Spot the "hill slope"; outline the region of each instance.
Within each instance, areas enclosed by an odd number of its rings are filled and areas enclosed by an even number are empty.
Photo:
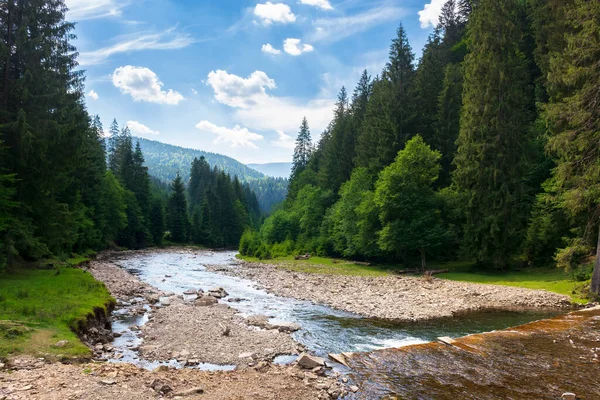
[[[291,171],[292,167],[292,163],[284,162],[280,162],[278,163],[252,164],[247,164],[247,166],[268,176],[284,178],[289,178]]]
[[[268,212],[276,204],[284,200],[287,193],[287,180],[269,177],[247,166],[232,158],[219,154],[185,148],[143,138],[134,137],[133,142],[139,141],[150,174],[165,183],[170,183],[179,171],[183,181],[188,183],[191,164],[195,157],[199,158],[203,156],[212,167],[216,166],[232,176],[237,176],[243,182],[247,182],[256,194],[262,210]]]

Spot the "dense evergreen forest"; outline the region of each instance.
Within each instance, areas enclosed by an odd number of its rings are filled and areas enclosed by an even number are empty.
[[[218,247],[235,245],[244,229],[255,225],[260,217],[258,202],[249,186],[217,169],[209,170],[204,159],[193,160],[191,183],[186,190],[182,179],[177,176],[172,183],[170,193],[151,182],[139,144],[134,144],[128,129],[120,129],[115,120],[110,128],[111,136],[106,147],[99,118],[90,118],[83,100],[84,76],[77,68],[77,51],[72,45],[74,24],[65,21],[66,6],[62,0],[40,0],[18,1],[9,0],[0,4],[0,25],[2,32],[0,43],[0,175],[0,270],[20,259],[33,260],[51,256],[68,256],[73,252],[82,253],[115,245],[131,248],[162,244],[163,238],[182,243],[192,242]]]
[[[203,157],[212,167],[217,167],[232,176],[237,176],[242,183],[248,183],[256,195],[261,208],[265,212],[269,212],[275,204],[282,202],[286,198],[287,188],[287,179],[269,177],[229,157],[223,155],[197,150],[184,148],[142,138],[133,138],[138,141],[144,154],[150,175],[157,178],[163,182],[171,182],[179,172],[184,182],[188,182],[190,175],[190,165],[194,159]]]
[[[598,255],[600,202],[600,2],[581,0],[448,0],[417,64],[404,29],[400,26],[389,50],[389,61],[382,72],[373,78],[366,70],[351,95],[341,88],[332,122],[314,145],[307,120],[303,120],[298,137],[289,191],[285,204],[266,220],[259,231],[246,231],[239,248],[243,254],[264,258],[308,252],[337,257],[421,264],[425,268],[428,256],[440,260],[462,259],[475,261],[478,268],[504,270],[518,266],[538,266],[553,263],[591,275],[596,257],[592,290],[600,293],[600,259]]]

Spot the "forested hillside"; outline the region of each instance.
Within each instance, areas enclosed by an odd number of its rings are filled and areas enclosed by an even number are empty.
[[[287,180],[269,177],[229,157],[223,155],[165,144],[160,142],[136,137],[134,140],[139,142],[146,159],[147,166],[150,174],[164,182],[171,182],[179,172],[184,182],[188,182],[190,175],[190,165],[195,158],[204,158],[211,167],[216,167],[232,176],[237,176],[241,182],[247,182],[255,192],[262,210],[268,212],[276,204],[284,200],[287,192]]]
[[[32,261],[55,256],[64,258],[117,245],[132,248],[162,244],[164,238],[181,243],[194,242],[207,245],[224,246],[235,245],[244,229],[255,225],[261,216],[257,200],[250,188],[216,169],[204,174],[203,190],[195,189],[195,193],[206,193],[205,199],[190,195],[191,202],[188,207],[181,178],[174,179],[169,192],[159,185],[152,184],[141,147],[135,142],[127,128],[120,129],[116,121],[111,124],[108,145],[103,138],[104,130],[98,117],[93,118],[87,113],[83,98],[83,73],[77,69],[77,51],[72,45],[74,24],[64,21],[66,9],[63,1],[5,1],[0,8],[0,16],[3,33],[0,43],[0,68],[3,72],[0,87],[0,270],[21,260]],[[193,159],[186,165],[181,165],[182,171],[190,171]]]
[[[258,171],[268,176],[284,178],[289,178],[291,171],[292,163],[284,162],[280,162],[278,163],[254,164],[248,164],[248,168],[249,167]]]
[[[600,220],[600,106],[600,2],[580,0],[447,0],[437,27],[428,40],[418,63],[401,24],[390,47],[388,62],[383,71],[365,71],[351,95],[342,87],[331,124],[314,145],[307,120],[303,121],[298,135],[289,192],[284,205],[265,221],[259,232],[247,232],[240,243],[241,253],[266,258],[293,253],[313,252],[322,255],[420,264],[424,269],[428,258],[473,260],[480,269],[506,270],[510,268],[556,264],[567,269],[577,269],[589,278],[595,263],[592,291],[600,292],[599,224]]]

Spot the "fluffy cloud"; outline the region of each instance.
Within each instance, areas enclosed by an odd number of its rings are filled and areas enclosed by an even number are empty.
[[[142,101],[161,104],[176,105],[185,98],[179,93],[170,89],[167,91],[162,90],[163,84],[155,73],[147,68],[128,65],[116,69],[112,75],[112,81],[114,86],[120,89],[122,93],[131,95],[135,101]]]
[[[158,135],[161,133],[159,132],[151,129],[137,121],[127,121],[126,125],[135,136],[153,136]]]
[[[269,97],[266,92],[267,89],[272,89],[276,88],[275,80],[270,79],[263,71],[255,71],[248,78],[243,78],[233,74],[228,74],[227,71],[219,70],[211,71],[208,76],[207,84],[213,88],[216,100],[223,104],[233,107],[247,109],[265,102]]]
[[[418,12],[419,16],[419,20],[422,28],[427,28],[431,26],[435,26],[438,24],[440,15],[444,4],[445,4],[446,0],[431,0],[430,4],[425,4],[424,9]]]
[[[300,45],[302,40],[293,38],[289,38],[284,41],[284,45],[283,47],[285,52],[289,54],[294,56],[298,56],[306,52],[311,52],[315,49],[310,44],[304,44]]]
[[[407,11],[401,7],[386,5],[372,8],[361,13],[345,17],[329,18],[316,20],[313,24],[315,28],[314,32],[308,36],[308,40],[315,42],[324,42],[333,43],[362,32],[367,31],[377,25],[387,21],[395,21],[407,15]]]
[[[121,10],[129,4],[129,1],[111,0],[67,0],[66,3],[69,9],[67,16],[67,20],[75,20],[79,21],[89,19],[117,16],[121,15]]]
[[[333,8],[328,0],[301,0],[300,3],[302,4],[314,6],[326,10],[333,10]]]
[[[274,146],[286,149],[291,149],[292,151],[295,147],[295,140],[292,136],[285,134],[283,131],[279,130],[277,132],[278,136],[277,140],[271,141]]]
[[[98,49],[93,51],[81,52],[78,60],[80,65],[93,65],[102,63],[115,54],[128,53],[145,50],[168,50],[185,48],[194,43],[194,39],[190,36],[186,34],[180,34],[173,29],[169,29],[158,33],[136,33],[119,37],[114,45]]]
[[[88,93],[88,97],[94,100],[98,100],[99,99],[99,95],[94,90],[90,90]]]
[[[233,147],[238,147],[259,148],[252,142],[264,139],[263,136],[249,131],[247,128],[241,128],[238,124],[232,129],[224,127],[220,127],[208,121],[204,120],[196,124],[196,128],[205,131],[210,132],[217,135],[217,138],[212,142],[216,144],[221,143],[229,143]]]
[[[276,55],[281,54],[281,50],[275,48],[270,44],[268,43],[262,46],[262,52],[268,54]]]
[[[276,88],[275,80],[270,79],[263,71],[254,71],[247,79],[219,70],[210,73],[206,82],[213,88],[216,100],[221,103],[237,109],[234,114],[234,118],[242,124],[256,130],[294,132],[298,130],[303,117],[306,116],[314,132],[320,132],[326,128],[331,119],[335,102],[335,97],[326,97],[314,99],[307,102],[302,102],[295,99],[272,96],[268,94],[267,90]]]
[[[291,12],[291,8],[287,5],[282,3],[277,3],[275,4],[268,1],[264,4],[256,4],[254,11],[254,15],[261,19],[264,25],[269,25],[275,22],[283,23],[284,24],[294,22],[296,21],[296,16]]]

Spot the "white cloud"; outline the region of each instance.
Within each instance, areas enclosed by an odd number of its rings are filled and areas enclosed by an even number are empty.
[[[308,40],[315,42],[324,42],[333,43],[358,33],[366,31],[377,25],[387,21],[396,21],[402,17],[407,15],[407,11],[402,8],[394,6],[384,6],[370,9],[362,13],[346,17],[319,19],[314,22],[315,31],[308,36]]]
[[[135,136],[153,136],[158,135],[161,133],[159,132],[151,129],[137,121],[127,121],[126,125]]]
[[[293,150],[295,147],[295,140],[292,136],[285,134],[283,131],[279,130],[277,132],[278,136],[277,140],[272,141],[272,144],[276,147]]]
[[[129,1],[111,0],[66,0],[66,4],[69,9],[66,19],[79,21],[89,19],[108,17],[120,16],[122,12],[122,9],[129,5]]]
[[[311,52],[314,50],[313,46],[306,44],[300,46],[301,40],[294,38],[289,38],[284,41],[284,51],[289,54],[294,56],[298,56],[306,52]]]
[[[419,16],[419,20],[421,24],[421,28],[427,28],[431,26],[436,26],[439,21],[439,17],[441,13],[443,6],[447,0],[433,0],[428,4],[424,4],[424,9],[418,12]]]
[[[116,54],[123,53],[128,53],[145,50],[166,50],[179,49],[187,47],[195,42],[193,38],[187,34],[176,33],[174,29],[170,29],[159,33],[138,33],[119,37],[119,42],[114,45],[87,52],[81,52],[78,60],[80,65],[92,65],[102,63],[110,57]]]
[[[94,90],[90,90],[88,93],[88,97],[94,100],[98,100],[99,99],[99,95]]]
[[[258,4],[255,6],[254,13],[255,16],[259,17],[264,25],[269,25],[275,22],[283,23],[284,24],[294,22],[296,21],[296,16],[291,12],[291,8],[287,5],[282,3],[277,3],[275,4],[268,1],[264,4]]]
[[[276,88],[275,80],[270,79],[263,71],[255,71],[246,79],[222,70],[210,72],[207,82],[213,88],[216,100],[221,103],[237,109],[234,114],[234,118],[244,125],[256,130],[292,132],[297,131],[304,116],[306,116],[313,131],[319,133],[326,128],[332,117],[336,97],[321,97],[305,102],[290,98],[272,96],[268,94],[267,90]]]
[[[281,54],[281,50],[274,48],[271,44],[267,43],[262,46],[262,52],[268,54],[276,55]]]
[[[207,84],[213,88],[216,100],[223,104],[233,107],[240,108],[250,108],[258,104],[264,103],[269,97],[266,92],[267,89],[272,89],[276,88],[275,80],[270,79],[263,71],[255,71],[248,78],[243,78],[233,74],[228,74],[227,71],[219,70],[215,71],[211,71],[208,75]]]
[[[197,95],[198,93],[198,91],[196,89],[192,88],[191,90],[192,94]]]
[[[217,135],[217,138],[212,142],[216,144],[221,143],[229,143],[233,147],[239,147],[258,148],[254,143],[254,141],[262,140],[263,136],[249,131],[247,128],[241,128],[238,124],[232,129],[224,127],[220,127],[208,121],[204,120],[196,124],[196,128],[201,130],[210,132]]]
[[[163,84],[155,73],[151,70],[147,68],[128,65],[116,69],[112,75],[112,81],[114,86],[120,89],[122,93],[129,94],[136,101],[142,101],[161,104],[176,105],[185,98],[179,93],[170,89],[167,91],[162,90]]]
[[[300,0],[301,5],[302,4],[309,5],[318,7],[325,10],[333,10],[333,8],[328,0]]]

